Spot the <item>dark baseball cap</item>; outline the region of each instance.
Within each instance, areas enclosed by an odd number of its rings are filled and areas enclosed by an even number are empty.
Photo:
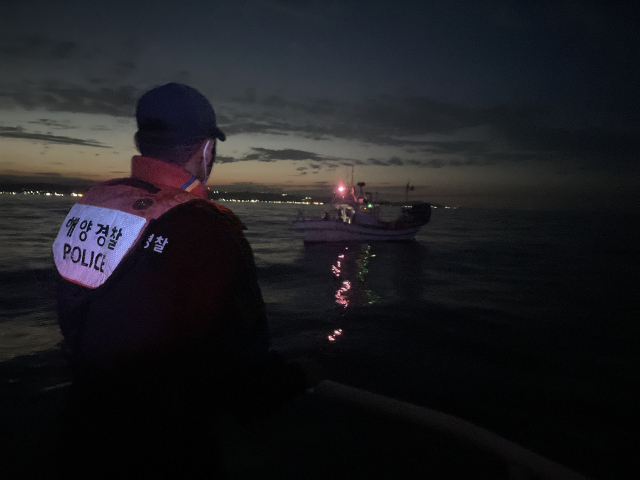
[[[193,144],[208,138],[216,138],[222,141],[226,139],[225,134],[217,127],[215,113],[209,101],[199,92],[195,89],[186,85],[175,83],[170,83],[148,91],[139,99],[136,109],[136,117],[138,128],[137,134],[139,141],[151,144],[172,146]]]

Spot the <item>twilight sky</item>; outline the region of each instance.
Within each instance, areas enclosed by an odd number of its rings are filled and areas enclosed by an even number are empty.
[[[391,201],[403,198],[408,179],[416,188],[413,198],[447,204],[515,208],[595,208],[623,204],[640,210],[640,40],[637,31],[638,13],[634,8],[603,1],[555,1],[463,0],[446,2],[269,0],[172,2],[0,0],[0,181],[23,176],[63,181],[67,178],[104,179],[128,174],[135,130],[133,115],[137,98],[147,89],[171,81],[186,82],[210,98],[228,141],[218,144],[218,157],[209,186],[235,189],[271,187],[297,191],[329,190],[355,166],[356,178]]]

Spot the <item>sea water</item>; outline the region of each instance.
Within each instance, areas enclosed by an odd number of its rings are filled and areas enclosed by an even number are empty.
[[[585,213],[434,208],[431,221],[417,234],[415,242],[305,245],[292,223],[303,208],[306,217],[323,214],[324,206],[227,202],[228,206],[247,224],[246,235],[253,248],[261,286],[269,317],[273,347],[292,357],[308,356],[324,363],[331,379],[460,416],[587,474],[606,477],[612,466],[630,462],[632,430],[630,421],[635,415],[639,379],[639,309],[640,217],[618,212]],[[10,395],[15,384],[30,383],[29,375],[38,375],[38,388],[53,388],[66,378],[52,366],[61,337],[57,326],[54,295],[56,275],[50,247],[74,199],[70,197],[0,195],[0,377],[5,395]],[[193,266],[199,269],[198,256],[194,251]]]

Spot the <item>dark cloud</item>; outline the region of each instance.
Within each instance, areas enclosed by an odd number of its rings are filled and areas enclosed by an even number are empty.
[[[133,116],[137,99],[141,92],[133,86],[124,85],[117,87],[105,87],[93,89],[72,84],[65,84],[53,81],[38,87],[31,85],[18,85],[11,87],[0,87],[0,99],[4,99],[14,106],[18,106],[29,110],[38,108],[53,111],[62,111],[76,113],[104,114],[112,116],[122,116],[129,117]]]
[[[217,155],[216,154],[215,161],[217,163],[221,163],[219,164],[227,163],[231,163],[237,161],[235,158],[227,156]]]
[[[64,130],[77,128],[78,127],[71,126],[68,121],[60,121],[42,118],[36,121],[32,121],[26,122],[30,124],[41,125],[45,126],[49,128]]]
[[[403,148],[407,154],[386,160],[374,159],[359,164],[438,167],[445,166],[487,165],[503,162],[531,161],[536,162],[561,161],[575,164],[591,170],[605,169],[637,173],[640,166],[637,161],[640,151],[636,138],[640,137],[640,107],[632,101],[594,107],[588,116],[574,113],[570,106],[514,105],[505,104],[488,107],[474,107],[435,100],[427,96],[405,95],[382,95],[353,102],[326,99],[290,100],[280,95],[259,96],[255,88],[251,88],[235,100],[234,108],[218,116],[220,124],[229,136],[240,134],[292,135],[315,140],[341,139],[358,141],[368,144]],[[40,85],[28,84],[0,87],[0,102],[28,109],[103,114],[119,117],[131,117],[141,91],[131,85],[109,86],[108,80],[96,80],[90,87],[52,82]],[[273,150],[257,148],[243,158],[218,157],[218,163],[253,160],[266,162],[280,160],[308,160],[318,162],[316,170],[330,162],[339,162],[343,160],[291,149]],[[4,45],[0,53],[6,55],[47,50],[54,43],[41,37],[25,37],[19,42]],[[102,146],[95,142],[38,133],[5,131],[1,136],[62,143],[76,143],[91,146]],[[457,140],[460,132],[471,129],[483,129],[483,140]],[[44,118],[31,123],[58,129],[73,127]],[[122,59],[117,63],[123,71],[136,68],[133,59]],[[428,140],[419,138],[433,135],[450,136],[451,140]]]
[[[10,174],[0,174],[0,184],[7,185],[27,185],[30,183],[48,183],[62,185],[86,187],[92,183],[85,179],[63,176],[62,174],[50,172],[38,172],[40,173],[26,175],[22,174],[18,175]]]
[[[475,166],[487,165],[493,163],[490,159],[471,158],[467,158],[462,160],[455,159],[447,161],[446,165],[454,167]],[[435,160],[434,168],[439,168],[444,165],[443,161]],[[502,154],[496,154],[503,159]],[[513,159],[512,157],[508,157],[509,161]],[[425,166],[430,166],[428,165],[422,165]]]
[[[253,148],[252,150],[257,153],[249,154],[240,160],[257,160],[267,162],[282,160],[312,160],[321,161],[326,159],[324,157],[314,153],[299,150],[289,149],[274,150],[262,148]]]
[[[118,60],[115,65],[114,70],[115,75],[120,77],[121,76],[127,76],[131,74],[135,70],[136,66],[131,60]]]
[[[447,162],[443,160],[439,159],[432,159],[425,162],[421,162],[420,166],[434,168],[440,168],[448,164],[447,163]]]
[[[58,40],[39,35],[25,35],[23,36],[6,39],[0,43],[0,58],[9,61],[52,59],[60,60],[73,58],[78,52],[78,46],[76,42],[71,40]]]
[[[277,111],[289,110],[307,115],[322,115],[335,114],[342,108],[350,104],[325,98],[315,98],[304,101],[297,101],[286,99],[280,95],[267,95],[260,98],[256,88],[248,88],[242,97],[233,97],[231,101],[241,104],[258,104],[262,106],[271,108]],[[274,111],[264,111],[263,115],[270,117],[274,115]]]
[[[279,96],[269,96],[259,104],[271,108],[255,114],[248,120],[246,114],[240,122],[232,117],[228,118],[230,125],[226,127],[232,133],[285,133],[296,134],[309,138],[323,139],[332,137],[359,140],[381,145],[400,146],[420,146],[426,143],[422,141],[411,140],[403,137],[433,133],[452,133],[461,128],[476,126],[479,122],[476,113],[468,107],[453,105],[435,101],[426,97],[402,97],[382,96],[375,98],[369,98],[357,103],[341,102],[328,99],[312,99],[305,102],[297,101],[288,101]],[[257,103],[255,92],[252,88],[251,103]],[[247,99],[235,99],[242,103],[248,103]]]
[[[478,122],[478,116],[476,111],[470,107],[437,101],[425,96],[413,96],[401,97],[384,95],[376,98],[369,98],[357,107],[354,117],[366,122],[375,131],[383,137],[417,135],[429,133],[438,133],[451,134],[462,128],[477,126]]]
[[[637,140],[640,136],[640,130],[633,135],[628,135],[589,128],[577,130],[554,128],[543,125],[528,125],[520,123],[512,123],[502,127],[506,137],[515,145],[535,156],[542,157],[546,159],[553,157],[562,158],[581,164],[590,169],[617,169],[638,172],[638,164],[637,160],[640,156],[640,146]]]
[[[215,190],[222,191],[247,191],[251,192],[274,193],[283,193],[282,188],[271,185],[267,185],[253,182],[237,182],[230,184],[225,184],[211,185],[210,188]]]
[[[590,170],[609,169],[637,172],[640,148],[636,139],[640,137],[640,107],[637,103],[618,101],[605,105],[594,105],[585,113],[569,105],[545,106],[541,104],[497,105],[485,107],[475,107],[438,101],[425,96],[399,96],[383,95],[358,102],[340,102],[329,100],[290,101],[280,96],[269,96],[260,101],[253,89],[251,94],[256,96],[253,108],[258,110],[255,114],[232,114],[227,117],[226,131],[233,133],[289,134],[317,140],[335,138],[358,141],[369,144],[402,148],[414,158],[417,152],[425,153],[425,159],[398,159],[396,163],[437,167],[444,166],[481,165],[522,160],[541,162],[556,160],[582,165]],[[460,133],[474,129],[482,132],[477,140],[458,140]],[[433,135],[450,136],[451,140],[423,140],[418,137]],[[438,160],[433,160],[430,155],[438,155]],[[260,105],[268,109],[259,111]]]
[[[277,95],[273,95],[266,97],[262,102],[263,105],[269,107],[283,108],[287,106],[288,104],[281,96]]]
[[[0,62],[9,64],[14,68],[13,75],[19,71],[16,67],[50,72],[60,80],[69,77],[69,68],[78,69],[82,72],[88,72],[86,81],[91,85],[109,86],[115,88],[122,86],[124,79],[132,76],[137,70],[140,49],[139,42],[132,37],[125,39],[118,35],[113,35],[113,40],[107,44],[94,42],[90,37],[75,34],[79,40],[64,37],[65,33],[61,33],[62,38],[56,38],[40,34],[10,35],[5,28],[4,32],[0,31]],[[38,31],[35,26],[30,24],[28,28],[13,27],[15,30]]]
[[[380,166],[386,166],[389,164],[385,161],[379,160],[380,159],[371,158],[367,160],[369,165]]]
[[[329,99],[315,99],[303,104],[297,105],[297,108],[301,109],[305,114],[312,115],[333,115],[337,113],[343,105],[341,102],[337,102]]]
[[[252,105],[256,103],[257,99],[257,92],[255,88],[249,88],[245,90],[243,97],[235,97],[231,99],[234,101],[243,104],[248,105]]]
[[[422,151],[434,153],[458,153],[477,154],[485,152],[488,150],[487,141],[457,141],[454,140],[450,141],[429,141],[421,142],[423,147]]]
[[[400,145],[408,144],[421,145],[420,141],[395,140],[394,136],[404,137],[429,133],[451,133],[461,128],[477,125],[477,114],[469,107],[439,102],[427,97],[402,97],[385,95],[373,98],[367,98],[360,102],[341,102],[324,98],[305,101],[288,101],[279,96],[271,96],[259,103],[273,109],[260,112],[262,123],[260,127],[274,130],[283,129],[290,132],[374,141],[389,145],[394,144]],[[291,113],[307,120],[296,124],[290,121],[283,121]],[[256,92],[252,89],[251,102],[256,103]],[[246,99],[235,99],[246,104]]]
[[[553,159],[553,155],[551,153],[543,152],[532,153],[512,152],[492,152],[481,156],[489,163],[493,163],[503,161],[517,161],[540,160],[549,160]],[[465,163],[468,165],[477,165],[482,163]],[[471,161],[475,159],[467,159],[467,161]]]
[[[45,143],[56,144],[78,145],[102,148],[112,148],[95,140],[90,139],[88,140],[56,135],[36,133],[26,132],[23,127],[4,127],[0,126],[0,138],[22,139]]]
[[[387,166],[401,166],[408,165],[425,167],[426,166],[433,166],[434,164],[427,160],[414,160],[410,159],[404,160],[396,156],[386,160],[375,158],[371,158],[365,161],[356,160],[355,164],[360,165]]]
[[[498,161],[505,160],[529,159],[529,155],[521,154],[519,158],[517,154],[513,154],[515,158],[508,154],[494,154],[494,158],[476,158],[450,159],[435,158],[425,159],[402,159],[398,157],[393,157],[387,160],[371,158],[366,161],[356,161],[356,165],[392,166],[413,166],[429,168],[441,168],[445,166],[456,167],[487,165]]]
[[[488,108],[474,108],[438,102],[425,97],[401,97],[383,96],[358,103],[339,102],[319,99],[303,102],[289,102],[279,95],[265,97],[261,104],[271,109],[258,114],[260,121],[252,121],[251,113],[238,112],[218,116],[228,135],[241,133],[295,135],[316,139],[340,138],[381,145],[404,147],[408,153],[417,147],[427,155],[424,159],[394,157],[388,160],[372,159],[368,161],[352,160],[355,164],[424,166],[429,167],[482,165],[515,161],[547,161],[562,159],[581,164],[586,168],[610,168],[636,169],[639,148],[635,139],[638,128],[632,121],[640,117],[638,106],[627,104],[619,112],[616,133],[603,128],[570,128],[548,125],[545,119],[553,117],[553,111],[539,106],[519,106],[501,105]],[[18,106],[29,109],[40,108],[57,111],[107,114],[122,117],[131,117],[140,91],[130,86],[92,88],[52,82],[40,87],[28,84],[11,89],[6,87],[0,90],[0,97]],[[303,151],[290,149],[274,150],[257,148],[243,158],[218,156],[217,161],[223,163],[246,160],[270,161],[283,160],[309,160],[321,162],[310,167],[315,170],[325,167],[336,168],[326,163],[342,160]],[[101,142],[27,131],[20,127],[3,127],[0,136],[45,142],[105,147]],[[455,140],[447,141],[417,140],[405,137],[438,133],[455,135],[458,129],[485,127],[489,133],[486,140]],[[65,122],[43,118],[28,123],[56,129],[75,128]],[[249,89],[241,100],[244,105],[258,104],[256,89]],[[503,144],[501,151],[492,151],[490,145],[492,138],[498,138]],[[43,48],[44,40],[33,38],[29,44],[32,49]],[[284,110],[306,114],[301,117],[290,116],[278,110]],[[431,154],[456,156],[456,158],[430,158]],[[96,131],[107,127],[95,126]]]
[[[226,135],[251,134],[278,134],[287,135],[289,131],[293,131],[294,130],[293,126],[289,127],[281,122],[266,123],[248,122],[235,122],[225,117],[225,121],[221,117],[219,123]]]
[[[243,161],[259,161],[263,162],[282,161],[288,161],[295,162],[304,161],[317,162],[295,168],[299,171],[305,171],[311,169],[316,173],[322,168],[326,168],[332,170],[341,165],[350,165],[357,161],[329,156],[325,156],[306,151],[291,149],[286,149],[276,150],[261,148],[252,148],[252,152],[239,158],[229,157],[216,157],[216,161],[220,161],[220,163],[227,163]]]

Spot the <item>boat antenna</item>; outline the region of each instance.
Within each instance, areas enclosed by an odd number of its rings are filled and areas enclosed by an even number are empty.
[[[409,202],[409,191],[414,191],[415,189],[415,187],[410,185],[410,181],[409,179],[405,188],[405,201],[407,205]]]

